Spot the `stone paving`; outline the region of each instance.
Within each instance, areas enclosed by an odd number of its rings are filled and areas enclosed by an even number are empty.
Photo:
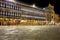
[[[44,26],[0,26],[0,40],[60,40],[60,25],[46,25]]]

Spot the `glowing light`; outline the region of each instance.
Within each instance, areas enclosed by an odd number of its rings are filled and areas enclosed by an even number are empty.
[[[15,2],[15,0],[7,0],[5,1]]]
[[[21,22],[27,22],[27,20],[21,20]]]
[[[35,8],[36,7],[34,3],[33,5],[31,6]]]
[[[45,10],[45,8],[42,9]]]

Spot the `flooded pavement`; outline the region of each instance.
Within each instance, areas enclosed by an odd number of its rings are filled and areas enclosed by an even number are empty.
[[[0,40],[60,40],[60,26],[58,25],[49,25],[45,26],[0,26]]]

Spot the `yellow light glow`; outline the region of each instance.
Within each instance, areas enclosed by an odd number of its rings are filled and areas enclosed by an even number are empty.
[[[25,20],[21,20],[21,22],[28,22]]]

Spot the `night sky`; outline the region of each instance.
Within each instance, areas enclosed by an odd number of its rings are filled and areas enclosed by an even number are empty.
[[[60,4],[59,6],[60,2],[59,0],[15,0],[19,2],[20,1],[26,3],[30,5],[34,4],[38,7],[39,7],[43,8],[48,6],[49,2],[53,7],[54,5],[54,9],[55,13],[59,14],[60,16]]]

